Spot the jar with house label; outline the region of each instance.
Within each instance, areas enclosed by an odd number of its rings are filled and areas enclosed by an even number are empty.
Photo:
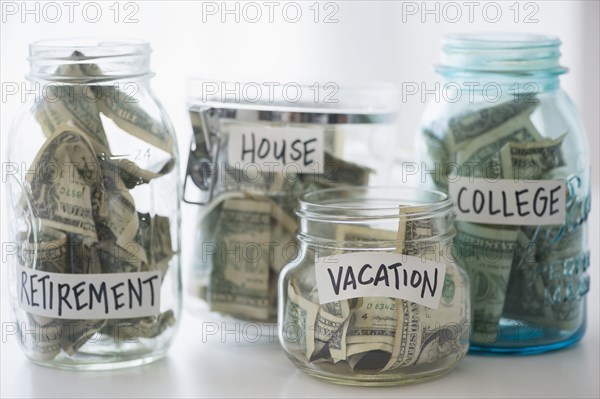
[[[30,72],[28,79],[35,94],[15,122],[10,136],[6,168],[9,234],[8,273],[14,314],[24,352],[34,363],[71,369],[109,369],[145,364],[164,356],[174,336],[180,315],[181,293],[179,250],[179,218],[180,184],[177,145],[169,119],[150,89],[150,45],[140,41],[57,40],[37,42],[30,46]]]
[[[425,381],[450,372],[468,351],[471,315],[468,275],[454,259],[451,243],[455,233],[453,222],[453,203],[444,193],[413,188],[374,188],[335,188],[311,192],[301,197],[298,210],[300,255],[283,269],[279,289],[279,339],[289,358],[301,369],[311,375],[338,383],[356,385],[393,385]]]
[[[436,69],[443,77],[441,101],[429,104],[423,119],[420,141],[423,170],[429,171],[437,188],[449,192],[456,202],[457,234],[454,243],[456,252],[471,276],[474,323],[471,350],[500,353],[535,353],[566,347],[580,340],[585,331],[586,311],[585,297],[589,287],[589,259],[587,220],[590,207],[590,166],[587,139],[582,122],[572,102],[560,87],[559,76],[567,71],[558,64],[560,42],[557,38],[540,35],[513,34],[449,35],[443,40],[442,63]]]
[[[184,187],[184,199],[188,204],[186,213],[193,216],[184,221],[184,229],[197,241],[190,243],[188,256],[192,266],[190,291],[196,309],[212,318],[226,319],[234,324],[226,328],[239,328],[238,320],[257,322],[262,334],[273,336],[277,310],[277,280],[281,268],[297,254],[298,246],[295,239],[297,222],[294,211],[299,195],[319,188],[386,183],[390,177],[388,171],[393,159],[393,87],[386,85],[363,88],[343,89],[334,84],[303,86],[293,84],[218,82],[192,81],[192,92],[189,111],[194,132]]]

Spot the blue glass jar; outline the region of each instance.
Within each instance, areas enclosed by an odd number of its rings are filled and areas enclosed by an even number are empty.
[[[559,76],[567,71],[558,64],[560,42],[557,38],[540,35],[516,34],[461,34],[445,36],[442,45],[442,63],[435,68],[443,78],[438,90],[439,98],[429,104],[424,115],[417,145],[421,158],[422,175],[438,189],[449,192],[456,202],[457,234],[454,240],[455,254],[470,274],[474,322],[471,338],[471,350],[498,353],[536,353],[562,348],[576,343],[584,334],[586,322],[585,296],[589,288],[589,259],[587,221],[590,205],[590,165],[586,134],[578,112],[567,95],[560,87]]]

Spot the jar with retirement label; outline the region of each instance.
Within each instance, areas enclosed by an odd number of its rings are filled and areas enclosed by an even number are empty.
[[[150,90],[150,47],[148,43],[134,41],[58,40],[37,42],[30,46],[30,71],[28,79],[35,94],[15,122],[9,140],[8,156],[4,176],[7,181],[8,219],[10,242],[8,255],[10,290],[19,339],[26,355],[38,364],[71,369],[110,369],[144,364],[164,356],[173,338],[180,315],[181,299],[179,248],[179,214],[180,184],[177,145],[169,119]]]
[[[557,38],[539,35],[505,34],[501,35],[450,35],[443,40],[442,63],[437,68],[443,79],[440,101],[431,102],[425,113],[419,143],[423,157],[422,169],[430,176],[438,189],[447,191],[456,200],[457,234],[454,242],[457,255],[462,259],[471,276],[474,314],[474,328],[471,350],[501,353],[536,353],[569,346],[581,338],[585,329],[585,298],[589,285],[589,259],[587,221],[590,205],[590,169],[587,139],[581,119],[571,101],[559,85],[559,75],[567,71],[558,64],[560,42]]]
[[[392,86],[385,84],[363,88],[342,88],[334,84],[303,86],[289,82],[283,83],[229,82],[197,80],[192,82],[190,109],[193,137],[184,189],[184,201],[193,205],[186,205],[186,214],[198,214],[184,221],[184,227],[197,241],[185,246],[192,250],[186,254],[192,265],[190,290],[197,312],[225,323],[226,331],[237,331],[236,340],[255,339],[259,335],[273,339],[277,314],[277,281],[280,270],[289,260],[297,256],[298,248],[294,235],[298,225],[293,211],[301,194],[319,188],[387,183],[393,156],[393,107],[395,91]],[[251,323],[239,323],[241,319]]]
[[[454,234],[452,202],[445,193],[414,188],[374,188],[335,188],[316,191],[302,196],[297,213],[300,219],[299,233],[300,255],[283,269],[279,287],[279,339],[288,356],[301,369],[311,375],[338,383],[357,385],[393,385],[424,381],[450,372],[468,351],[471,316],[468,275],[454,259],[451,242]]]

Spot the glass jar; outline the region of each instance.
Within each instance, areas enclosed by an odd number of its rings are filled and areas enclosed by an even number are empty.
[[[374,188],[338,188],[316,191],[302,196],[298,208],[300,255],[282,270],[279,286],[279,339],[289,358],[301,369],[311,375],[337,383],[356,385],[393,385],[424,381],[449,373],[468,352],[471,315],[468,275],[454,260],[451,243],[454,235],[452,202],[445,193],[414,188]]]
[[[71,369],[109,369],[145,364],[164,356],[176,331],[181,309],[181,286],[179,254],[180,192],[179,164],[176,139],[168,117],[150,89],[150,45],[141,41],[56,40],[36,42],[30,46],[30,72],[28,78],[35,94],[15,121],[10,134],[7,157],[10,168],[7,172],[8,227],[13,250],[9,259],[10,294],[23,350],[30,359],[39,364]]]
[[[582,122],[574,105],[559,85],[559,75],[567,71],[558,64],[560,41],[555,37],[521,34],[448,35],[443,41],[442,62],[436,69],[443,78],[440,101],[430,103],[424,115],[419,143],[423,170],[431,176],[437,188],[449,192],[456,200],[457,226],[456,249],[471,276],[475,325],[470,350],[507,353],[536,353],[569,346],[582,338],[585,329],[586,311],[585,297],[589,286],[589,258],[587,220],[590,207],[590,167],[587,139]]]
[[[185,210],[190,215],[192,235],[197,241],[189,246],[192,271],[190,288],[197,312],[209,318],[231,323],[227,329],[242,329],[237,320],[251,321],[260,327],[258,334],[273,338],[277,313],[277,283],[279,272],[288,261],[296,256],[298,247],[294,236],[298,225],[293,211],[299,196],[305,192],[320,188],[350,185],[384,184],[390,177],[388,171],[393,159],[394,134],[392,130],[394,89],[387,85],[364,88],[341,89],[334,84],[322,86],[296,86],[290,83],[289,96],[280,85],[246,82],[210,82],[204,80],[192,82],[190,115],[194,133],[184,188],[184,201],[194,204]]]

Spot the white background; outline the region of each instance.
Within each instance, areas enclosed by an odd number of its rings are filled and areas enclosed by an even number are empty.
[[[571,71],[560,79],[562,86],[571,96],[582,114],[588,132],[593,163],[593,183],[598,186],[599,108],[599,10],[597,1],[547,1],[521,2],[516,5],[520,12],[515,22],[514,1],[499,1],[484,14],[487,2],[477,2],[470,21],[469,10],[462,1],[455,2],[461,15],[457,22],[450,21],[457,15],[443,2],[385,2],[335,1],[337,23],[323,23],[324,16],[333,9],[320,2],[318,22],[314,22],[313,2],[299,2],[303,15],[298,23],[287,22],[280,11],[286,3],[280,2],[274,14],[274,22],[269,22],[265,6],[259,23],[250,23],[242,16],[237,23],[234,15],[204,15],[202,2],[180,1],[137,1],[126,8],[124,2],[117,4],[120,14],[115,22],[114,1],[98,2],[85,18],[82,12],[86,2],[78,2],[71,22],[64,2],[55,2],[63,14],[57,23],[50,22],[57,15],[41,2],[28,2],[26,6],[34,14],[23,14],[23,2],[3,2],[0,41],[2,94],[0,119],[2,156],[12,119],[22,104],[21,95],[5,95],[6,84],[22,83],[28,70],[28,44],[35,40],[68,37],[133,37],[148,40],[153,46],[152,68],[157,74],[153,81],[153,89],[171,117],[177,133],[184,166],[191,131],[186,108],[187,78],[197,76],[241,80],[313,83],[366,83],[374,81],[393,81],[403,87],[412,82],[431,90],[437,78],[432,67],[439,59],[441,34],[452,32],[477,31],[510,31],[546,33],[559,36],[563,42],[561,63]],[[178,340],[168,359],[149,367],[107,374],[80,375],[43,369],[29,364],[19,352],[14,338],[2,336],[2,396],[218,396],[300,396],[399,395],[418,396],[598,396],[598,233],[592,235],[592,288],[589,331],[582,344],[571,350],[542,356],[505,359],[469,356],[454,374],[444,379],[417,388],[371,391],[351,390],[317,382],[297,372],[274,344],[260,350],[254,345],[201,344],[193,333],[199,322],[186,315]],[[401,114],[396,133],[401,139],[397,151],[399,160],[411,160],[413,140],[425,102],[433,99],[431,95],[423,99],[417,95],[401,99]],[[6,292],[2,289],[2,321],[6,322]],[[135,23],[124,23],[125,15],[136,8]],[[19,8],[16,16],[3,13],[9,3]],[[590,223],[597,228],[598,214],[595,201]],[[537,22],[524,23],[525,16],[534,10]],[[403,12],[414,5],[419,10],[415,16]],[[102,13],[97,23],[90,22],[99,7]],[[502,11],[498,22],[491,23],[498,8]],[[438,12],[424,14],[424,7]],[[237,6],[228,2],[230,10]]]

